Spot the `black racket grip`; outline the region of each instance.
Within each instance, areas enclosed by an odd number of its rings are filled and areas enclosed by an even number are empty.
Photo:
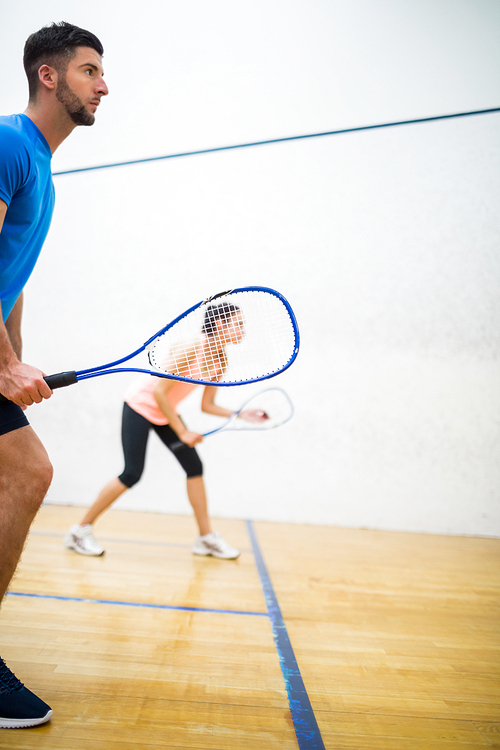
[[[174,452],[187,445],[184,442],[179,440],[174,442],[169,445],[170,451]]]
[[[44,377],[45,381],[52,390],[59,388],[64,387],[77,383],[77,377],[75,371],[69,371],[58,373]]]
[[[58,373],[44,377],[45,382],[47,383],[52,390],[74,384],[78,382],[77,380],[76,371],[70,371]],[[6,397],[0,394],[0,401],[9,401]]]

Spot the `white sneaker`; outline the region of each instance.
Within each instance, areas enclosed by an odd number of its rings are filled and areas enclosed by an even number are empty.
[[[241,553],[238,549],[232,547],[223,539],[221,535],[216,532],[212,532],[206,535],[198,537],[196,542],[192,549],[192,553],[199,555],[211,555],[215,557],[226,559],[235,559],[239,557]]]
[[[98,556],[103,555],[105,551],[99,544],[93,535],[92,530],[92,525],[88,524],[82,526],[74,524],[64,538],[64,543],[66,547],[84,555],[89,555]]]

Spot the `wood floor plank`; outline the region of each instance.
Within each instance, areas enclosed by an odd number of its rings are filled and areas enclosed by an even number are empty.
[[[488,742],[473,722],[464,720],[450,720],[422,718],[417,722],[411,717],[404,717],[381,715],[324,713],[320,711],[317,716],[323,736],[354,736],[358,735],[392,739],[411,740],[424,740],[435,742],[448,743],[453,745],[472,744],[488,746]]]
[[[58,703],[58,717],[53,719],[50,729],[50,738],[68,741],[73,738],[74,748],[81,742],[85,748],[88,742],[101,741],[104,747],[119,742],[136,747],[147,746],[209,748],[230,748],[233,742],[239,747],[250,748],[254,741],[255,747],[288,748],[296,749],[289,711],[273,709],[254,709],[244,706],[229,708],[219,704],[198,704],[180,701],[142,700],[127,698],[84,696],[76,701],[72,694],[54,696]]]

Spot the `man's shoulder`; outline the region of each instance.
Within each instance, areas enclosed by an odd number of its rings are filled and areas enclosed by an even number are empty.
[[[0,116],[0,146],[2,150],[21,149],[25,150],[29,148],[30,140],[28,135],[24,127],[23,118],[19,115],[11,115],[7,116]]]
[[[13,115],[11,116],[0,116],[0,198],[8,205],[16,192],[27,185],[28,181],[34,178],[34,165],[36,161],[33,144],[25,129],[22,116]]]
[[[10,132],[15,133],[22,134],[23,128],[23,122],[21,114],[13,114],[11,115],[0,115],[0,126],[3,132],[10,133]]]

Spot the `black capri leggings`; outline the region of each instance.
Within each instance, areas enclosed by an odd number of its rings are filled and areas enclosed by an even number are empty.
[[[122,443],[125,461],[125,467],[123,472],[118,478],[126,487],[130,488],[140,480],[144,467],[147,443],[150,429],[154,430],[165,445],[169,448],[184,470],[188,478],[202,476],[203,470],[201,461],[195,449],[183,444],[180,448],[172,449],[172,443],[178,443],[179,438],[169,425],[155,425],[132,409],[128,404],[124,403],[122,422]]]

